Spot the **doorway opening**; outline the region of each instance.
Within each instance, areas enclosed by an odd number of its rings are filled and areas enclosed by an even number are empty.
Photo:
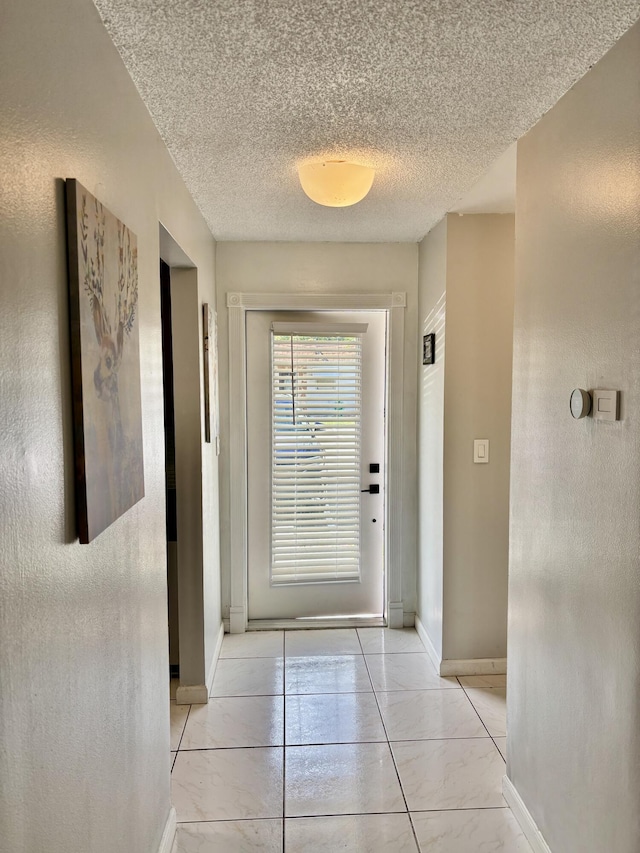
[[[164,412],[165,456],[166,539],[167,551],[168,627],[169,641],[169,660],[170,678],[173,684],[179,682],[180,668],[178,563],[177,554],[177,504],[175,466],[175,416],[173,354],[173,338],[171,318],[171,273],[169,265],[160,259],[160,272],[161,320]]]
[[[404,329],[406,293],[361,293],[357,294],[305,293],[227,293],[229,348],[229,417],[230,421],[229,480],[230,513],[229,524],[231,584],[230,589],[229,628],[232,633],[279,627],[327,627],[369,624],[402,627],[405,617],[402,597],[403,575],[405,485],[403,477]],[[271,447],[273,423],[270,417],[272,402],[271,337],[273,330],[268,323],[260,337],[263,349],[255,358],[264,372],[261,379],[250,379],[253,334],[249,327],[252,316],[263,317],[270,312],[281,312],[281,322],[296,321],[296,313],[319,315],[318,322],[337,320],[337,314],[345,315],[342,322],[355,322],[357,312],[382,316],[386,335],[386,347],[382,347],[384,365],[380,373],[386,378],[382,452],[361,457],[361,495],[371,499],[376,492],[370,486],[384,487],[382,512],[366,513],[373,528],[383,518],[382,603],[380,607],[327,606],[328,587],[322,587],[316,598],[322,606],[302,617],[297,607],[291,616],[281,617],[277,611],[261,616],[249,610],[249,586],[254,553],[261,564],[264,591],[272,591],[271,529],[272,525],[271,482],[277,461]],[[266,538],[256,551],[249,548],[249,536],[258,518],[257,513],[262,513]],[[255,489],[249,487],[251,456],[262,473],[262,485]],[[262,414],[249,412],[251,385],[262,400]],[[334,595],[334,604],[354,580],[346,580]],[[278,591],[295,597],[300,593],[303,583],[291,594],[283,583]],[[249,440],[249,431],[256,428],[258,443]],[[258,504],[249,509],[251,495],[257,496]],[[370,465],[380,467],[378,482]],[[262,596],[253,594],[252,601],[262,601]]]
[[[164,408],[166,515],[168,622],[171,688],[179,705],[207,701],[204,642],[204,566],[203,559],[201,361],[200,345],[202,312],[198,294],[197,269],[167,231],[160,224],[160,287]]]

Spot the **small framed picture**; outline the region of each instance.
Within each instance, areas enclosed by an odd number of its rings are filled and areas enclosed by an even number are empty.
[[[423,365],[432,365],[435,361],[435,333],[431,333],[423,336]]]

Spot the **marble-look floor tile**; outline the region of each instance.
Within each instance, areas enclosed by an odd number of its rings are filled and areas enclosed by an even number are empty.
[[[487,732],[463,690],[434,690],[386,692],[379,693],[378,698],[387,734],[391,741],[457,738],[467,738],[488,737]]]
[[[492,674],[490,675],[468,676],[458,676],[460,682],[463,687],[483,687],[487,688],[492,687],[499,687],[506,688],[506,674]]]
[[[507,758],[507,737],[495,737],[494,740],[505,762],[506,762]]]
[[[428,655],[415,653],[407,654],[389,654],[367,655],[365,657],[374,689],[378,691],[435,689],[461,689],[456,678],[443,678],[438,675]]]
[[[179,748],[180,742],[185,726],[191,705],[180,705],[176,704],[175,700],[170,700],[170,748],[173,752]]]
[[[293,658],[287,658],[285,668],[285,693],[290,694],[372,692],[371,684],[363,656],[344,655],[332,657],[328,656]]]
[[[287,747],[285,761],[285,817],[345,814],[404,812],[406,808],[394,768],[393,759],[387,743],[368,743],[313,746]]]
[[[287,819],[285,823],[285,853],[376,853],[418,853],[408,814],[365,814],[357,815]]]
[[[468,696],[490,734],[495,737],[505,737],[507,733],[506,722],[506,688],[465,688]]]
[[[286,745],[294,745],[367,742],[386,742],[386,736],[375,697],[372,693],[343,693],[339,694],[295,695],[286,696]]]
[[[483,851],[494,853],[531,853],[531,849],[509,808],[492,809],[439,811],[425,812],[412,814],[412,819],[422,853],[479,853]]]
[[[220,659],[217,665],[211,693],[211,697],[232,696],[265,695],[277,695],[283,693],[283,680],[284,664],[282,658],[264,658],[260,659]]]
[[[329,630],[290,630],[285,633],[285,656],[287,657],[351,655],[362,653],[356,630],[352,629],[331,629]]]
[[[359,628],[357,631],[364,654],[415,653],[425,653],[425,649],[416,631],[412,628],[400,629],[376,628]]]
[[[175,844],[171,853],[282,853],[283,820],[245,820],[239,821],[208,822],[178,825]]]
[[[239,634],[225,634],[220,653],[220,659],[239,658],[279,658],[284,656],[284,631],[256,631]]]
[[[282,816],[283,802],[283,748],[268,748],[230,749],[179,752],[175,764],[171,782],[172,802],[176,809],[178,822],[251,819],[256,818],[276,818]]]
[[[180,746],[181,750],[206,749],[236,747],[276,746],[283,744],[284,716],[284,698],[280,696],[212,697],[207,705],[195,706],[191,710]]]
[[[481,808],[499,808],[506,805],[502,795],[502,780],[505,771],[503,759],[490,738],[433,740],[392,743],[392,748],[409,811]]]

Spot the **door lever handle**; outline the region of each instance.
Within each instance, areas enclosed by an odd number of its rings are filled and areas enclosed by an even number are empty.
[[[380,488],[379,484],[371,484],[369,488],[361,490],[362,493],[379,494],[380,490]]]

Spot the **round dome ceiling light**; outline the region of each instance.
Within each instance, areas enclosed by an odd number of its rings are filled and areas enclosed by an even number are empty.
[[[363,199],[369,192],[373,183],[375,172],[373,168],[341,160],[328,160],[326,161],[309,163],[299,166],[298,170],[300,182],[303,190],[310,199],[321,205],[333,207],[344,207],[354,205]]]

